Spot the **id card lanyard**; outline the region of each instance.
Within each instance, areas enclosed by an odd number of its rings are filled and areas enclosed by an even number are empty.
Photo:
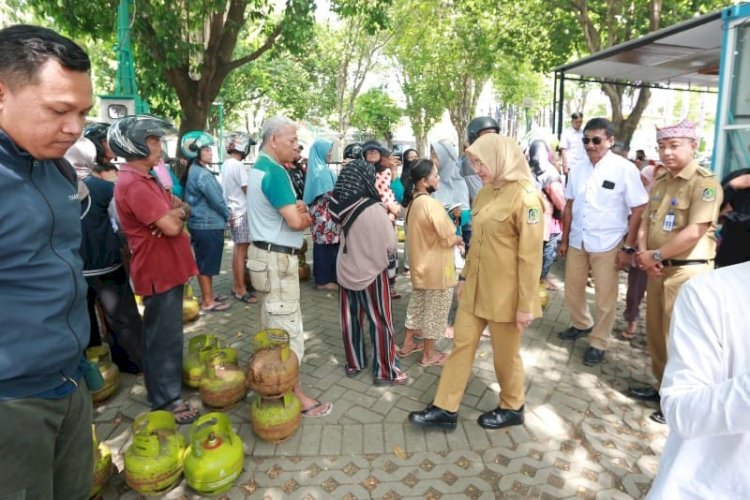
[[[676,205],[677,200],[673,197],[671,200],[671,205],[669,210],[664,219],[662,230],[665,232],[671,232],[674,226],[675,218],[674,208]]]

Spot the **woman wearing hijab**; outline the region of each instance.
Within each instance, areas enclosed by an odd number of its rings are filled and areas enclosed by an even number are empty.
[[[472,211],[473,229],[473,242],[456,288],[458,308],[455,326],[454,348],[444,366],[434,401],[424,410],[410,413],[409,420],[416,425],[454,429],[457,423],[457,411],[469,379],[475,354],[483,328],[489,324],[496,374],[501,390],[500,406],[481,415],[477,421],[482,428],[495,429],[524,423],[524,371],[520,353],[521,334],[535,317],[541,317],[541,309],[538,282],[542,266],[543,210],[542,200],[535,186],[527,163],[519,146],[511,139],[494,134],[489,134],[481,137],[467,149],[467,154],[484,186],[477,195]]]
[[[185,188],[185,200],[192,208],[187,224],[191,236],[191,240],[199,273],[198,281],[201,292],[201,312],[217,312],[229,310],[230,305],[226,303],[227,296],[213,294],[213,276],[219,275],[224,243],[224,229],[229,218],[230,212],[224,198],[221,186],[214,175],[207,169],[212,163],[212,151],[211,147],[214,143],[213,136],[198,130],[186,133],[181,140],[181,149],[183,156],[191,162],[187,172]]]
[[[409,378],[398,366],[396,355],[387,270],[389,257],[396,252],[397,246],[395,235],[388,213],[375,187],[375,167],[363,160],[353,160],[342,171],[336,183],[329,209],[335,221],[341,223],[342,231],[336,268],[339,285],[340,309],[340,320],[346,360],[346,376],[354,377],[367,366],[361,318],[366,315],[370,323],[370,335],[373,352],[373,378],[376,385],[406,384]]]
[[[340,229],[338,223],[333,221],[328,210],[330,199],[336,180],[335,175],[328,166],[332,152],[332,141],[325,139],[317,139],[311,147],[308,159],[307,175],[305,180],[303,201],[309,206],[309,211],[313,221],[311,229],[313,244],[313,269],[316,288],[326,290],[335,290],[339,288],[336,282],[336,259],[338,251]]]
[[[410,177],[410,172],[413,164],[419,159],[419,155],[415,149],[406,149],[402,155],[403,156],[401,177],[392,182],[392,188],[396,197],[398,202],[405,208],[409,205],[413,196],[414,186]],[[409,275],[408,242],[404,242],[403,275]]]
[[[424,159],[416,161],[410,172],[411,180],[414,186],[414,194],[405,218],[408,224],[407,240],[413,266],[411,272],[412,292],[407,310],[405,326],[406,330],[404,344],[398,355],[405,356],[423,349],[423,353],[418,363],[421,367],[442,366],[448,355],[435,350],[435,342],[445,331],[452,302],[456,277],[453,246],[463,246],[462,238],[456,235],[455,227],[441,203],[429,195],[439,188],[439,178],[436,167],[431,160]],[[421,344],[414,341],[414,335],[420,331],[424,340]]]

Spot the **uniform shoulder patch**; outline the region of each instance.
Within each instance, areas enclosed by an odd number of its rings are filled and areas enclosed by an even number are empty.
[[[704,188],[703,188],[701,197],[703,201],[708,202],[714,201],[716,198],[716,189],[712,187],[706,187]]]
[[[540,222],[541,218],[541,213],[540,209],[536,207],[532,207],[527,209],[527,224],[536,224]]]

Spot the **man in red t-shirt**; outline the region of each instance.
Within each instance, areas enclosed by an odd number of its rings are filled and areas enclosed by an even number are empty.
[[[131,275],[136,293],[142,296],[145,307],[144,320],[144,375],[149,401],[154,410],[164,409],[172,412],[178,424],[188,424],[198,418],[198,412],[181,400],[181,374],[183,355],[182,303],[184,285],[197,271],[188,236],[183,230],[183,226],[190,213],[190,206],[169,194],[149,171],[160,161],[162,151],[161,138],[175,129],[170,123],[150,116],[140,115],[123,118],[112,124],[108,134],[108,142],[113,152],[127,161],[121,166],[119,179],[115,189],[116,207],[132,253]]]

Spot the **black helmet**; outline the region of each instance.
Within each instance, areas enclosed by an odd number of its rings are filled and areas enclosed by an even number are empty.
[[[147,115],[135,115],[125,117],[114,122],[109,128],[107,135],[108,144],[115,154],[126,159],[140,159],[147,158],[150,154],[146,139],[152,136],[161,138],[169,134],[176,133],[174,126],[168,121]]]
[[[498,123],[494,118],[487,116],[481,116],[472,119],[467,128],[468,141],[470,145],[478,138],[481,131],[489,129],[493,129],[497,134],[501,131]]]
[[[96,149],[96,160],[99,162],[106,162],[106,153],[102,144],[102,141],[107,139],[107,134],[109,127],[109,123],[95,122],[88,125],[84,128],[83,136],[90,140],[94,145]]]
[[[352,143],[345,146],[343,154],[344,159],[350,159],[354,160],[363,158],[363,151],[361,143]]]

